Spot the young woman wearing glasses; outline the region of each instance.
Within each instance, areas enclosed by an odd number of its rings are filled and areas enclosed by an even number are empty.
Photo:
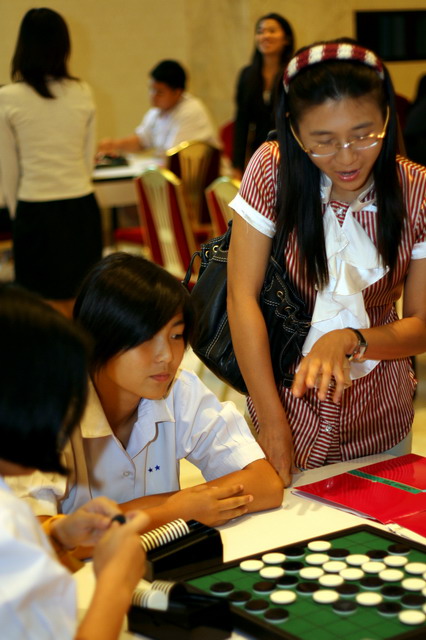
[[[278,141],[267,142],[256,152],[246,171],[240,191],[232,204],[235,216],[229,261],[228,311],[235,351],[250,394],[248,408],[267,456],[288,485],[294,468],[304,469],[390,450],[395,453],[409,453],[415,380],[409,357],[426,351],[426,169],[397,155],[396,117],[393,88],[387,70],[375,54],[347,39],[316,44],[297,52],[284,72],[284,91],[277,119]],[[312,325],[303,348],[304,359],[294,365],[295,376],[292,389],[276,388],[272,371],[266,327],[257,301],[276,228],[283,227],[286,235],[285,262],[290,277],[312,315]],[[403,319],[399,319],[394,307],[404,288]]]

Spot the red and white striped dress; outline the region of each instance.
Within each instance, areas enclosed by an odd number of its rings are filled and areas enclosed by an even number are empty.
[[[316,389],[310,390],[301,398],[294,397],[289,389],[281,388],[280,394],[293,434],[296,465],[300,468],[310,468],[386,451],[402,440],[410,431],[414,415],[412,400],[416,382],[409,359],[382,361],[367,375],[353,381],[352,386],[346,389],[339,404],[332,403],[332,387],[326,401],[319,401]],[[363,291],[364,302],[372,327],[390,323],[398,318],[394,304],[399,297],[411,259],[426,257],[426,169],[399,157],[398,165],[408,217],[403,232],[396,268],[391,276],[387,275]],[[277,174],[280,156],[277,142],[269,142],[261,146],[252,158],[245,173],[239,194],[232,204],[234,210],[261,232],[271,236],[274,232]],[[285,250],[286,266],[291,278],[312,312],[315,304],[316,292],[314,286],[301,276],[297,268],[298,254],[295,239],[291,237]],[[362,203],[365,207],[351,213],[376,245],[376,214],[374,186],[369,193],[363,194]],[[349,204],[341,202],[324,202],[323,207],[331,205],[342,224]],[[256,427],[257,421],[253,404],[248,397],[248,408]]]

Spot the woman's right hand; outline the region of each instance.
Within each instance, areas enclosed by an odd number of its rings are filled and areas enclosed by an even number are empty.
[[[284,483],[285,487],[291,486],[292,478],[292,473],[295,471],[293,463],[294,454],[292,434],[286,418],[276,424],[269,422],[267,427],[260,426],[259,435],[257,441],[263,450],[267,459],[275,469],[280,476]]]
[[[226,486],[216,487],[205,484],[202,484],[179,491],[168,498],[165,505],[170,507],[173,512],[175,511],[185,520],[195,519],[204,524],[210,526],[217,526],[225,523],[234,518],[246,514],[248,509],[246,505],[253,501],[253,496],[243,494],[244,490],[243,485],[238,484]]]

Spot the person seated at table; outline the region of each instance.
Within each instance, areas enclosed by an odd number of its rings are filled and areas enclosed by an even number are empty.
[[[152,107],[146,114],[133,135],[117,139],[107,138],[100,141],[98,148],[98,154],[112,155],[127,152],[136,152],[146,149],[152,149],[161,154],[173,147],[185,141],[203,141],[218,147],[220,146],[215,127],[207,110],[203,103],[185,90],[187,77],[184,68],[175,60],[163,60],[150,71],[150,86],[149,90]]]
[[[84,409],[87,392],[87,344],[75,326],[33,294],[12,284],[1,284],[0,289],[0,347],[2,362],[0,373],[0,562],[1,571],[0,606],[1,636],[8,639],[43,638],[110,640],[118,638],[134,589],[144,572],[144,555],[138,534],[146,528],[148,517],[142,513],[129,514],[123,526],[113,520],[122,511],[114,501],[102,497],[94,499],[68,516],[55,516],[43,524],[50,542],[28,505],[14,496],[5,482],[5,477],[32,473],[36,468],[46,472],[66,473],[58,452],[78,422]],[[95,545],[94,568],[97,578],[94,597],[83,620],[77,624],[76,583],[64,565],[73,566],[72,549],[78,545]]]
[[[116,252],[101,260],[88,275],[77,297],[74,313],[75,319],[92,337],[94,344],[88,405],[83,419],[64,450],[64,458],[70,473],[66,481],[59,476],[36,474],[14,485],[15,491],[29,500],[38,515],[51,515],[58,512],[71,513],[91,497],[105,495],[121,504],[123,510],[146,508],[153,528],[177,518],[194,519],[208,525],[218,525],[245,513],[277,507],[282,503],[283,484],[249,431],[247,424],[232,402],[220,403],[193,372],[179,369],[194,321],[191,299],[183,285],[163,268],[141,257]],[[207,483],[179,491],[179,461],[185,457],[199,468]]]

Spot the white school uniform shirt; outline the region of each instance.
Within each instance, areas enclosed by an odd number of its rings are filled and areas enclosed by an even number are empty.
[[[17,200],[41,202],[83,197],[93,192],[91,177],[95,152],[95,106],[90,86],[83,81],[64,79],[60,81],[49,80],[49,87],[55,98],[49,99],[41,96],[25,82],[18,82],[0,87],[0,181],[9,212],[14,218]]]
[[[35,473],[30,476],[22,476],[9,483],[17,494],[27,500],[38,515],[53,515],[59,512],[70,513],[94,497],[104,495],[120,503],[144,496],[179,490],[179,459],[186,458],[200,469],[204,477],[208,481],[242,469],[255,460],[264,458],[263,452],[254,439],[243,417],[232,402],[221,403],[193,372],[180,370],[166,398],[159,400],[141,400],[136,420],[126,450],[111,430],[93,385],[90,385],[88,405],[82,422],[75,430],[65,450],[65,464],[72,471],[68,479],[52,474]]]
[[[211,118],[204,104],[197,98],[184,91],[179,101],[174,107],[166,111],[153,107],[147,112],[139,126],[134,130],[143,148],[153,148],[160,152],[164,152],[173,147],[185,141],[191,141],[195,140],[209,143],[216,147],[221,147]]]
[[[77,625],[76,592],[76,584],[72,576],[57,560],[48,539],[38,523],[29,506],[15,496],[0,475],[0,636],[6,640],[66,640],[74,638]]]

